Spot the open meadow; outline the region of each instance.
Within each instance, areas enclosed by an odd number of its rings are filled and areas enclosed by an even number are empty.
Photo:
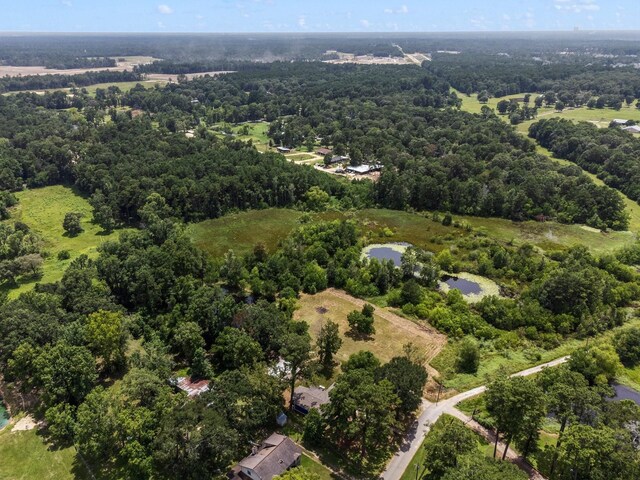
[[[85,254],[92,258],[97,256],[97,247],[105,241],[118,239],[120,230],[107,235],[103,232],[101,228],[90,221],[92,209],[87,200],[69,187],[58,185],[35,189],[25,190],[15,194],[19,201],[18,205],[11,210],[11,217],[8,222],[20,221],[29,226],[31,230],[39,235],[43,243],[43,250],[46,254],[43,269],[43,276],[37,282],[48,283],[60,280],[69,263],[80,255]],[[84,231],[75,237],[68,236],[64,231],[62,225],[65,214],[70,212],[77,212],[83,215],[81,222]],[[30,280],[11,291],[12,295],[17,294],[33,287],[37,280]],[[58,260],[57,253],[67,250],[70,254],[70,259],[64,260]]]
[[[372,352],[383,362],[387,362],[392,358],[403,354],[403,345],[413,343],[424,354],[427,361],[435,357],[446,344],[446,337],[427,325],[415,323],[393,313],[389,309],[377,307],[374,316],[375,333],[368,337],[361,337],[351,334],[347,320],[347,315],[354,310],[361,310],[365,302],[350,296],[341,290],[329,289],[314,295],[303,295],[298,303],[300,307],[293,315],[298,320],[305,320],[310,326],[310,332],[314,341],[318,336],[322,325],[329,320],[338,323],[343,343],[335,358],[340,362],[344,362],[354,353],[364,350]]]

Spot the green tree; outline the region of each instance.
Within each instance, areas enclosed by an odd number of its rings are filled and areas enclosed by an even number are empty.
[[[342,345],[342,339],[339,332],[339,327],[337,323],[330,320],[322,324],[316,343],[318,351],[319,362],[327,372],[333,368],[334,360],[334,356],[338,351]]]
[[[311,355],[312,351],[311,346],[311,338],[308,332],[308,324],[305,322],[296,322],[287,334],[285,334],[280,352],[284,360],[288,363],[290,396],[290,408],[293,409],[293,401],[295,386],[297,379],[306,372],[310,365]]]
[[[175,329],[173,340],[173,345],[178,353],[190,363],[197,349],[205,347],[205,341],[202,335],[202,329],[196,322],[182,322]]]
[[[401,300],[403,304],[407,304],[418,305],[422,300],[424,295],[422,289],[416,280],[413,278],[403,283],[401,291]]]
[[[459,372],[474,374],[477,372],[480,362],[480,350],[477,341],[471,337],[465,337],[458,346],[458,351],[456,361],[456,367]]]
[[[497,109],[499,113],[503,115],[506,114],[508,109],[510,105],[510,101],[502,99],[504,100],[500,100],[497,104]]]
[[[477,447],[477,440],[475,435],[472,431],[457,420],[448,416],[441,416],[432,427],[422,444],[425,451],[424,467],[429,473],[428,478],[440,478],[450,469],[457,468],[461,457],[474,451]]]
[[[523,377],[500,378],[488,386],[485,399],[487,410],[494,420],[496,429],[496,440],[494,448],[494,459],[496,455],[498,441],[501,435],[506,442],[506,446],[502,459],[506,458],[506,453],[513,439],[524,439],[529,443],[537,438],[540,425],[545,414],[545,401],[542,389],[532,380]]]
[[[354,310],[348,314],[347,319],[349,325],[352,332],[363,335],[368,336],[375,334],[374,319],[373,315],[367,315],[360,311]]]
[[[303,437],[304,441],[312,445],[320,445],[325,438],[326,425],[323,417],[318,409],[312,408],[305,417],[304,422],[304,428]]]
[[[614,380],[620,368],[620,360],[614,348],[609,344],[603,344],[601,345],[581,348],[573,352],[568,362],[568,366],[572,370],[580,373],[587,379],[590,385],[604,385]]]
[[[376,375],[378,379],[386,379],[394,386],[394,390],[400,401],[398,408],[398,413],[405,415],[410,415],[419,407],[422,402],[423,391],[428,377],[427,372],[423,365],[417,364],[410,361],[406,356],[393,358],[379,369]]]
[[[622,364],[627,367],[631,368],[640,363],[640,327],[632,327],[620,331],[616,333],[613,339],[613,344]]]
[[[326,289],[328,285],[327,271],[319,265],[315,260],[309,263],[305,266],[303,282],[303,290],[307,293],[314,294]]]
[[[73,346],[63,342],[59,342],[53,346],[43,350],[34,362],[36,381],[41,390],[44,403],[49,407],[59,403],[67,403],[75,406],[79,405],[95,384],[97,377],[95,360],[90,351],[84,347],[78,346]]]
[[[219,365],[223,368],[228,370],[241,368],[245,366],[252,366],[259,362],[263,359],[263,353],[260,344],[244,331],[240,329],[229,327],[225,327],[216,340],[213,348],[213,352]]]
[[[70,212],[65,214],[62,225],[64,230],[69,236],[74,237],[78,235],[84,231],[81,224],[82,213]]]
[[[329,202],[330,198],[329,194],[317,186],[312,186],[305,195],[306,205],[309,210],[314,211],[323,211],[326,207]]]
[[[245,273],[242,260],[238,258],[233,250],[229,250],[224,256],[223,263],[221,269],[221,275],[226,281],[229,287],[234,290],[238,290]]]
[[[95,355],[101,358],[106,370],[111,370],[124,364],[127,336],[126,329],[124,323],[124,315],[119,312],[113,312],[100,310],[91,314],[87,317],[86,328],[86,333],[90,348]]]

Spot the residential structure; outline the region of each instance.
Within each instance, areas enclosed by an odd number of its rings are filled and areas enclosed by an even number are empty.
[[[621,130],[634,134],[640,134],[640,125],[633,125],[624,128]]]
[[[294,467],[299,466],[302,453],[302,449],[287,437],[276,433],[275,432],[258,447],[254,447],[252,454],[246,457],[235,466],[227,476],[231,480],[270,480],[274,477],[282,474],[289,469]]]
[[[309,387],[299,386],[294,390],[293,401],[293,408],[295,411],[304,415],[308,414],[314,408],[319,409],[321,406],[330,402],[329,395],[329,391],[322,386],[314,387]]]
[[[316,154],[324,156],[332,154],[332,150],[327,148],[321,148],[316,151]]]
[[[209,390],[210,386],[210,380],[201,380],[195,381],[189,377],[176,377],[178,378],[172,379],[170,383],[180,390],[186,392],[189,397],[197,396]]]
[[[276,148],[279,153],[287,153],[291,152],[291,149],[287,147],[278,147]]]
[[[346,172],[349,173],[361,175],[371,173],[376,171],[380,171],[382,169],[382,165],[376,164],[371,165],[367,165],[349,166],[346,168]]]

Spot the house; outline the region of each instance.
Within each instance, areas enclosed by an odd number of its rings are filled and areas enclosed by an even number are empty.
[[[633,125],[624,128],[621,130],[634,134],[640,134],[640,125]]]
[[[327,148],[321,148],[316,151],[316,154],[323,156],[329,155],[332,154],[332,150]]]
[[[314,408],[318,409],[323,405],[330,403],[329,395],[329,391],[322,386],[314,387],[308,387],[300,386],[295,388],[293,398],[293,408],[295,411],[304,415],[308,414]]]
[[[380,171],[382,169],[382,165],[378,164],[371,164],[373,165],[368,165],[350,166],[346,168],[347,173],[349,173],[361,175],[371,173],[376,171]]]
[[[618,125],[626,125],[628,121],[629,120],[623,119],[613,119],[612,122],[613,124]]]
[[[279,153],[287,153],[291,152],[291,149],[287,147],[278,147],[276,148]]]
[[[208,391],[210,387],[210,380],[201,380],[195,381],[189,377],[178,377],[171,380],[170,383],[180,390],[185,392],[190,397],[198,396],[203,393]]]
[[[280,434],[274,433],[258,447],[254,447],[252,454],[246,457],[235,466],[227,476],[231,480],[270,480],[274,477],[282,474],[289,469],[295,467],[299,466],[302,453],[302,449],[289,438]]]

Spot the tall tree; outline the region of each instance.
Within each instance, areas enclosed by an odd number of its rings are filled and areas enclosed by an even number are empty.
[[[343,342],[339,332],[339,327],[337,323],[330,320],[322,325],[320,332],[316,341],[316,345],[318,350],[318,355],[320,363],[326,371],[330,371],[332,369],[334,361],[334,356],[338,351],[342,345]]]

